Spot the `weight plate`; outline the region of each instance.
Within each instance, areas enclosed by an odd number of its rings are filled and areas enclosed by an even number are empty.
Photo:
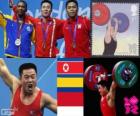
[[[92,7],[92,19],[95,24],[101,26],[107,24],[110,18],[110,10],[109,9],[105,4],[101,3],[96,3],[98,4],[93,4]]]
[[[120,87],[125,88],[129,88],[131,87],[137,82],[138,78],[138,70],[136,66],[133,62],[126,60],[125,61],[121,61],[116,64],[113,69],[112,73],[115,80]]]
[[[97,76],[101,75],[102,74],[107,74],[107,72],[105,68],[101,65],[99,64],[94,64],[96,65],[92,65],[88,67],[85,71],[84,75],[85,77],[85,83],[88,88],[92,90],[96,90],[97,88]]]
[[[118,13],[114,14],[113,18],[112,16],[111,24],[114,28],[115,27],[115,23],[114,19],[115,17],[118,21],[118,32],[122,33],[123,32],[124,32],[128,29],[129,25],[129,20],[128,16],[123,13]]]

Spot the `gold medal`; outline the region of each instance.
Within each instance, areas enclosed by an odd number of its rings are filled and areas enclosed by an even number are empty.
[[[77,43],[73,42],[73,48],[76,48],[76,44]]]

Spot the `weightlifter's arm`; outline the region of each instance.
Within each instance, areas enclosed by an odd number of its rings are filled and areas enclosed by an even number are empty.
[[[119,22],[117,18],[114,18],[115,24],[115,32],[114,30],[113,38],[116,39],[116,34],[117,36],[118,30]]]
[[[20,82],[15,76],[11,74],[3,59],[0,58],[0,78],[1,76],[3,80],[6,84],[6,86],[7,84],[12,92],[13,92],[14,86],[14,84],[20,84]]]
[[[111,33],[110,31],[111,29],[111,22],[110,20],[106,28],[106,33],[104,39],[105,43],[109,43],[111,39],[111,35],[110,37]]]
[[[107,95],[107,102],[110,107],[113,107],[115,104],[115,97],[117,84],[116,84],[114,80],[111,85],[110,89]]]
[[[112,82],[108,95],[109,93],[109,97],[112,99],[116,99],[115,98],[116,89],[117,85],[115,81],[112,81]]]
[[[56,99],[55,99],[48,94],[47,93],[43,93],[43,98],[42,96],[43,100],[42,99],[43,103],[42,103],[44,107],[48,108],[49,109],[55,113],[57,113],[57,103]]]
[[[6,20],[4,16],[0,10],[0,26],[4,28],[6,27]]]

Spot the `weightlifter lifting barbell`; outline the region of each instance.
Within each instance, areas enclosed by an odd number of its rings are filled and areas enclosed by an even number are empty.
[[[103,26],[107,24],[106,30],[104,38],[104,48],[103,55],[106,56],[114,55],[115,52],[117,48],[117,32],[122,33],[127,31],[129,27],[129,19],[127,15],[121,11],[122,12],[118,12],[114,14],[112,14],[107,4],[103,3],[96,3],[92,5],[92,16],[93,24],[95,24],[99,26]]]
[[[88,87],[93,87],[89,89],[96,90],[98,90],[99,94],[100,92],[101,98],[100,103],[101,111],[103,116],[116,116],[115,101],[115,92],[117,84],[116,84],[114,80],[111,85],[110,87],[110,83],[108,81],[108,77],[111,75],[107,74],[107,70],[101,65],[97,64],[95,65],[90,66],[86,69],[85,74],[85,82],[89,81],[87,82],[89,83],[86,83]],[[88,73],[90,77],[88,79]],[[92,76],[92,80],[91,82],[91,78]],[[90,82],[89,80],[90,78]],[[90,85],[92,86],[89,86]]]
[[[124,88],[129,88],[133,86],[137,81],[138,77],[138,70],[136,66],[133,62],[126,60],[122,61],[117,62],[113,68],[112,73],[113,74],[108,74],[106,69],[101,65],[99,64],[95,64],[88,67],[85,71],[85,83],[88,88],[94,91],[97,89],[101,96],[100,105],[101,111],[103,116],[116,116],[115,100],[116,88],[118,86]],[[111,78],[113,79],[112,83],[108,82],[109,78]]]

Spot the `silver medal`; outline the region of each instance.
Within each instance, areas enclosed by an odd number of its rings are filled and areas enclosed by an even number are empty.
[[[21,41],[18,37],[15,41],[15,45],[18,46],[20,46],[21,42]]]

